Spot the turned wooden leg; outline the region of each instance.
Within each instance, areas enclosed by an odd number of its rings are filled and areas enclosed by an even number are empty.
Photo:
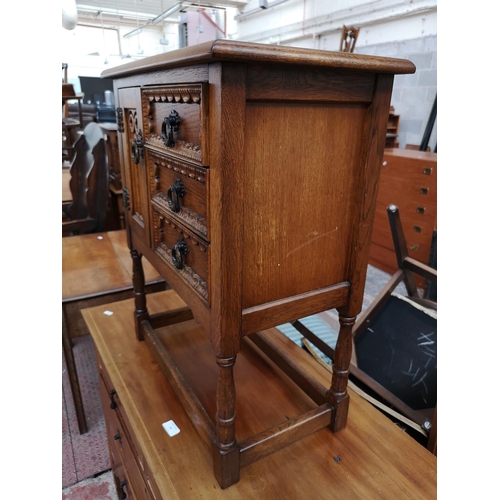
[[[142,254],[139,254],[135,249],[130,251],[132,257],[133,267],[133,283],[135,307],[134,313],[135,321],[135,329],[138,340],[144,340],[144,334],[142,330],[141,323],[144,320],[149,320],[149,315],[146,304],[145,281],[144,272],[142,264]]]
[[[327,400],[335,409],[330,428],[335,432],[345,428],[347,422],[347,418],[349,403],[349,396],[347,392],[349,369],[352,351],[352,331],[355,320],[355,317],[345,317],[339,314],[340,329],[336,346],[333,365],[332,383],[327,395]]]
[[[235,405],[236,393],[233,372],[233,367],[237,356],[228,358],[224,358],[216,357],[216,361],[219,367],[219,375],[217,387],[216,402],[217,406],[216,417],[216,422],[217,444],[213,447],[214,467],[214,473],[221,487],[225,488],[239,481],[240,463],[239,448],[235,438],[235,422],[236,418]]]

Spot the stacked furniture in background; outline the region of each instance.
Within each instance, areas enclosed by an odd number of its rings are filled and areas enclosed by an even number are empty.
[[[398,268],[393,242],[387,219],[386,209],[388,205],[393,204],[399,207],[402,226],[408,243],[408,252],[411,257],[424,264],[429,264],[434,232],[437,228],[437,153],[425,152],[403,149],[385,149],[383,158],[369,258],[370,264],[390,274],[394,274]],[[422,278],[417,278],[417,285],[423,288],[426,284]]]

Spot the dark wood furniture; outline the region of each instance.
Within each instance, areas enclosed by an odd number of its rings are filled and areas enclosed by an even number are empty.
[[[437,154],[403,149],[385,149],[383,158],[373,231],[369,257],[370,264],[390,274],[394,274],[398,268],[393,241],[387,219],[386,207],[392,203],[400,208],[402,226],[408,242],[408,251],[411,258],[428,265],[434,229],[437,229]],[[417,278],[417,283],[421,288],[426,284],[422,279]]]
[[[123,200],[122,180],[120,160],[119,155],[117,126],[116,123],[106,122],[101,122],[99,125],[104,135],[108,161],[109,181],[110,203],[109,209],[110,211],[108,220],[109,230],[121,229],[125,228],[125,222]]]
[[[82,235],[62,239],[62,342],[80,433],[86,433],[87,427],[72,347],[72,339],[89,333],[81,314],[81,309],[100,304],[106,304],[133,297],[132,268],[125,230],[112,232]],[[146,293],[163,290],[167,287],[165,281],[146,260],[144,269]]]
[[[80,135],[73,147],[73,156],[71,161],[69,186],[71,193],[71,202],[63,201],[62,210],[64,216],[62,222],[62,233],[67,235],[82,234],[104,230],[108,206],[108,192],[109,180],[104,138],[98,125],[90,122],[85,128],[82,135]]]
[[[410,61],[219,40],[106,70],[101,76],[114,79],[126,215],[135,274],[137,338],[146,340],[199,431],[212,448],[214,473],[222,489],[239,481],[240,468],[323,427],[338,431],[346,426],[349,398],[346,388],[351,351],[351,333],[355,318],[361,308],[379,173],[381,165],[394,74],[415,72]],[[234,373],[236,358],[246,335],[273,357],[314,400],[317,407],[244,440],[236,436],[236,389]],[[218,372],[215,397],[208,411],[167,351],[159,347],[157,328],[173,322],[172,313],[157,317],[150,316],[142,287],[141,255],[145,255],[189,306],[175,315],[178,321],[194,317],[210,340]],[[255,332],[333,307],[339,310],[341,326],[331,384],[328,391],[314,383],[282,353],[274,353]],[[264,412],[267,401],[264,394],[254,405]]]
[[[107,122],[97,123],[102,130],[104,137],[108,161],[109,179],[110,187],[112,186],[118,190],[122,189],[121,171],[118,142],[117,126],[116,123]]]
[[[334,434],[325,428],[247,466],[241,472],[241,481],[221,492],[212,473],[210,451],[198,437],[196,429],[145,343],[137,343],[132,318],[134,307],[132,299],[82,310],[96,347],[103,407],[105,413],[111,458],[119,495],[126,494],[127,500],[203,498],[207,500],[234,499],[254,500],[297,499],[340,499],[397,498],[430,499],[436,497],[437,458],[354,392],[350,394],[351,399],[348,424],[343,432]],[[245,391],[240,391],[237,403],[238,433],[245,439],[265,429],[315,406],[315,402],[307,396],[247,338],[242,338],[242,351],[235,367],[237,378],[245,384]],[[215,412],[215,382],[218,376],[211,346],[202,327],[193,321],[158,330],[159,340],[179,362],[199,398],[207,404],[211,412]],[[309,355],[276,330],[262,332],[262,340],[276,345],[325,390],[330,386],[332,376]],[[152,316],[185,307],[185,302],[172,290],[148,295],[148,307]],[[181,431],[171,438],[161,425],[171,420]],[[263,391],[267,394],[265,404],[257,405]],[[112,310],[113,316],[103,315],[105,310]]]

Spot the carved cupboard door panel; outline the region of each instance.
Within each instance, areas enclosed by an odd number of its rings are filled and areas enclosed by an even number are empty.
[[[143,124],[141,108],[141,96],[139,87],[119,89],[118,127],[123,153],[122,159],[124,170],[123,190],[124,194],[124,205],[129,227],[134,232],[149,245],[150,238],[149,231],[148,191],[144,149]]]

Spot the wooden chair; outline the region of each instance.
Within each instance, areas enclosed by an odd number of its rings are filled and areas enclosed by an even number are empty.
[[[70,188],[72,196],[72,202],[62,204],[62,209],[63,214],[62,229],[63,234],[82,234],[103,231],[105,224],[108,206],[109,188],[109,176],[104,137],[100,128],[96,123],[90,123],[85,128],[82,135],[78,138],[73,148],[74,153],[70,169],[71,178],[70,183]]]
[[[437,284],[437,271],[431,267],[409,257],[398,209],[395,205],[388,205],[387,210],[398,268],[396,272],[368,307],[358,317],[353,330],[353,354],[350,366],[350,379],[356,388],[361,388],[365,396],[390,416],[403,423],[408,430],[433,453],[437,454],[436,436],[437,362],[437,301],[430,300],[416,285],[415,274],[421,276],[430,283]],[[333,361],[335,350],[317,337],[298,320],[293,325],[308,340]],[[407,296],[393,293],[401,282],[406,287]]]

